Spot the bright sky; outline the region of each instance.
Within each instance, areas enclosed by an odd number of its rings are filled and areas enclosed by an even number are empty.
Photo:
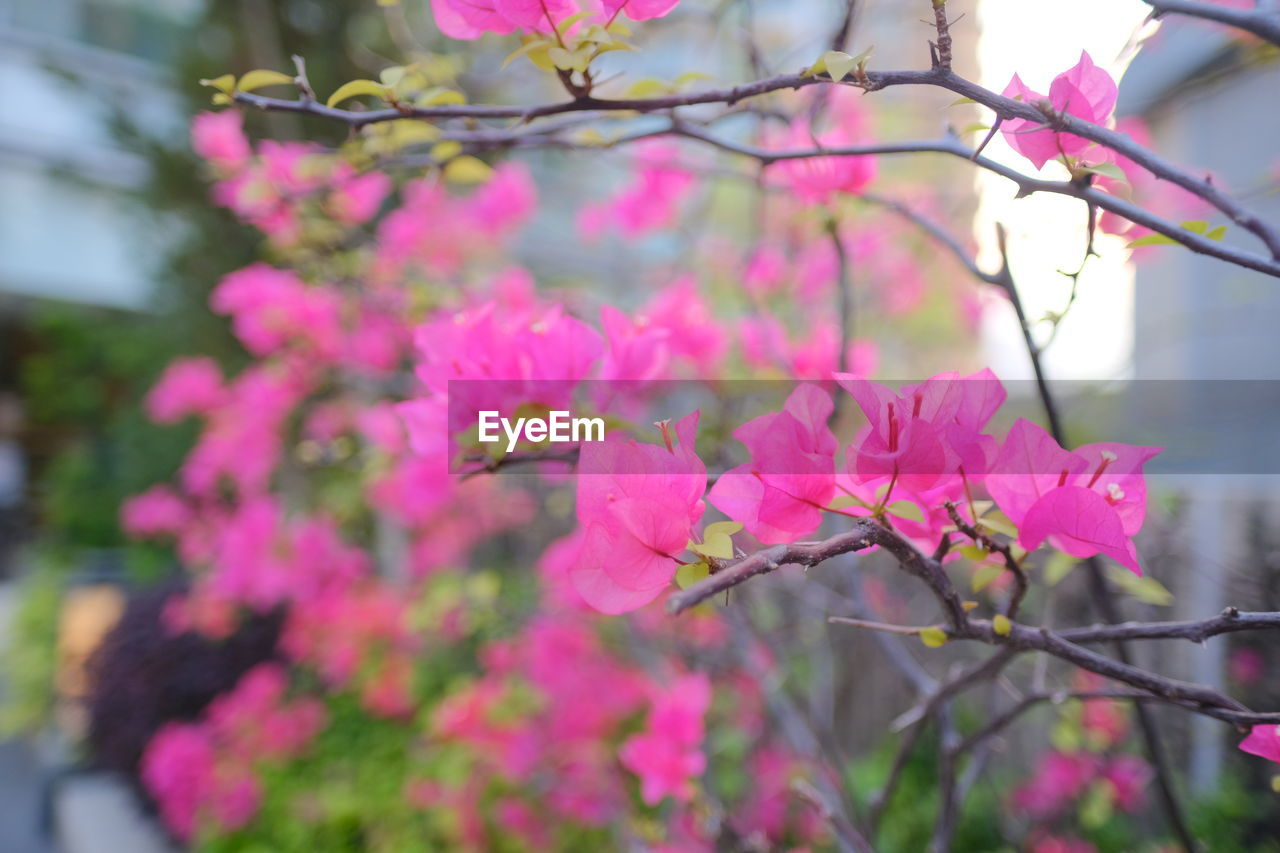
[[[1082,49],[1118,79],[1129,58],[1124,49],[1151,8],[1138,0],[988,0],[980,0],[979,80],[988,88],[1001,92],[1015,71],[1030,88],[1046,94],[1052,77],[1076,63]],[[991,270],[997,266],[994,223],[1003,222],[1009,231],[1011,262],[1028,315],[1034,320],[1066,306],[1070,291],[1069,280],[1055,271],[1077,269],[1086,241],[1084,205],[1061,196],[1039,195],[1014,201],[1014,186],[1003,178],[981,171],[978,180],[980,196],[977,230],[981,262]],[[1132,274],[1123,240],[1101,237],[1096,244],[1103,257],[1092,259],[1080,281],[1078,298],[1046,356],[1046,368],[1051,378],[1116,378],[1128,375],[1132,340]],[[1030,378],[1031,371],[1012,310],[1003,299],[993,298],[984,317],[983,339],[988,363],[1004,379]],[[986,155],[1027,172],[1032,164],[1010,150],[998,134],[985,151]],[[1048,163],[1043,176],[1058,178],[1067,174],[1060,166]]]

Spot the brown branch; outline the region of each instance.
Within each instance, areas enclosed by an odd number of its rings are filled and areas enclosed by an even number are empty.
[[[1280,260],[1280,232],[1218,188],[1212,181],[1190,174],[1159,155],[1143,147],[1124,134],[1067,114],[1043,110],[1038,106],[998,95],[940,66],[926,71],[868,71],[843,84],[870,91],[905,85],[926,85],[945,89],[993,109],[998,120],[1025,119],[1085,138],[1126,156],[1157,177],[1179,186],[1215,207],[1236,224],[1260,238],[1274,260]],[[357,128],[381,122],[412,118],[432,120],[454,118],[491,119],[514,118],[527,122],[542,117],[574,112],[614,112],[653,113],[706,104],[734,104],[772,92],[834,82],[828,77],[800,73],[772,77],[729,88],[643,99],[608,99],[586,95],[566,101],[525,107],[498,105],[442,105],[426,107],[402,106],[378,110],[347,110],[332,108],[307,99],[285,100],[248,93],[235,93],[235,102],[271,111],[305,113],[336,120]],[[1280,267],[1262,272],[1280,276]]]
[[[1171,13],[1215,22],[1248,32],[1274,44],[1280,45],[1280,10],[1275,7],[1265,8],[1261,5],[1251,9],[1238,8],[1217,3],[1194,0],[1144,0],[1152,9],[1151,17],[1158,18]]]
[[[950,22],[947,17],[946,6],[947,0],[931,0],[935,20],[934,23],[937,35],[937,42],[929,42],[933,51],[933,68],[950,71],[952,66],[952,38],[950,32]]]
[[[1077,644],[1147,639],[1182,639],[1201,644],[1208,639],[1222,634],[1253,630],[1271,630],[1280,629],[1280,612],[1243,612],[1231,606],[1217,616],[1205,620],[1143,623],[1130,622],[1119,624],[1061,630],[1056,633],[1061,637]]]
[[[1026,575],[1017,559],[1015,559],[1009,546],[1000,542],[980,531],[973,525],[969,524],[960,514],[955,504],[949,501],[945,505],[952,522],[960,532],[967,536],[980,547],[989,552],[1000,554],[1007,570],[1014,576],[1015,588],[1005,608],[1005,615],[1010,619],[1014,618],[1020,605],[1028,590],[1028,583]]]

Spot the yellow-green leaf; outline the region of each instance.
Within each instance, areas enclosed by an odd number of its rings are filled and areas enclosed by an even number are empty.
[[[383,69],[379,74],[379,79],[383,86],[388,89],[394,88],[405,76],[409,69],[404,66],[390,66]]]
[[[944,645],[948,640],[946,633],[941,628],[935,627],[927,627],[920,630],[919,636],[923,644],[930,648],[938,648]]]
[[[670,86],[663,81],[655,78],[644,78],[633,83],[624,93],[624,97],[631,99],[641,99],[661,96],[667,94],[671,91]]]
[[[446,180],[455,183],[480,183],[486,181],[493,171],[489,165],[475,157],[466,155],[453,158],[445,165],[443,174]]]
[[[1132,241],[1127,244],[1127,248],[1135,248],[1144,246],[1155,245],[1174,244],[1178,242],[1174,239],[1165,235],[1157,233],[1153,233]]]
[[[387,88],[379,82],[365,79],[356,79],[348,82],[339,87],[328,99],[327,106],[332,107],[341,102],[350,98],[362,95],[371,95],[384,99],[388,96]]]
[[[431,148],[431,157],[436,161],[441,162],[452,159],[459,155],[462,149],[461,143],[453,140],[449,140],[438,143]]]
[[[1127,181],[1127,177],[1123,171],[1119,166],[1113,163],[1105,162],[1085,167],[1083,171],[1105,176],[1120,181]]]
[[[960,554],[973,561],[980,563],[985,561],[991,556],[989,552],[976,545],[966,545],[957,549]]]
[[[510,53],[506,56],[501,66],[502,68],[506,68],[509,64],[522,55],[529,54],[535,51],[540,50],[544,51],[555,43],[550,40],[545,38],[528,38],[521,46]]]
[[[248,72],[241,76],[237,84],[237,90],[244,92],[249,92],[265,86],[291,84],[295,82],[293,76],[278,71],[263,69],[257,69]]]
[[[697,71],[688,71],[677,76],[674,81],[675,88],[682,88],[689,84],[712,79],[712,76],[706,73]]]
[[[980,525],[994,532],[1008,536],[1011,538],[1016,538],[1018,534],[1017,528],[1007,516],[998,509],[988,514],[982,516],[980,520]]]
[[[466,103],[466,98],[461,92],[445,87],[432,87],[417,98],[415,102],[420,106],[427,107],[445,105],[460,105]]]
[[[705,562],[699,562],[680,566],[676,573],[675,580],[680,588],[687,588],[710,575],[709,565]]]
[[[1122,590],[1142,602],[1157,606],[1170,606],[1174,600],[1172,593],[1158,581],[1150,576],[1138,577],[1126,569],[1114,566],[1108,568],[1108,577]]]
[[[731,536],[743,529],[743,525],[737,522],[726,521],[710,524],[703,530],[703,543],[691,546],[691,550],[704,556],[720,559],[729,559],[735,556]]]
[[[835,510],[843,509],[848,507],[855,506],[866,508],[871,506],[864,501],[852,495],[838,495],[828,504],[828,508]]]
[[[925,519],[922,509],[914,502],[907,500],[900,500],[892,503],[885,507],[886,511],[900,518],[912,521],[919,523],[923,523]]]
[[[1221,225],[1203,234],[1206,238],[1217,241],[1221,241],[1227,230],[1227,225]]]
[[[993,631],[1000,636],[1008,636],[1011,632],[1012,628],[1012,624],[1008,617],[1002,614],[997,614],[992,620]]]
[[[566,18],[557,25],[556,32],[563,36],[573,25],[594,13],[586,10],[570,16]]]
[[[972,591],[979,592],[988,586],[998,577],[1004,572],[1004,567],[993,565],[988,565],[977,568],[972,577],[971,584]]]
[[[1079,563],[1079,559],[1065,553],[1054,551],[1046,562],[1044,573],[1044,580],[1047,585],[1052,586],[1058,583]]]
[[[200,85],[214,88],[225,94],[229,94],[234,91],[236,80],[235,75],[227,73],[212,79],[202,79],[199,81]]]
[[[833,81],[841,81],[856,66],[857,62],[854,57],[844,52],[832,50],[823,54],[821,61],[825,70]]]

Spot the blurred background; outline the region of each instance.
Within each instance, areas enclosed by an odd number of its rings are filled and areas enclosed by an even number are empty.
[[[384,8],[373,2],[295,0],[0,0],[0,461],[0,645],[7,649],[0,677],[0,853],[161,850],[170,845],[131,786],[92,770],[104,763],[82,740],[89,727],[84,664],[129,606],[140,650],[175,570],[171,552],[126,541],[117,523],[121,501],[173,476],[195,437],[195,426],[154,427],[139,402],[173,357],[207,353],[233,372],[248,360],[206,298],[221,277],[259,257],[260,236],[208,201],[208,178],[189,147],[188,121],[209,102],[198,79],[249,68],[288,69],[290,54],[304,55],[317,91],[375,73],[399,56],[398,27],[431,45],[440,43],[420,3]],[[1120,113],[1145,119],[1158,151],[1213,175],[1280,221],[1275,139],[1280,139],[1280,110],[1255,108],[1280,90],[1275,52],[1209,25],[1171,23],[1152,33],[1139,0],[973,0],[956,4],[958,68],[999,91],[1014,71],[1039,91],[1087,47],[1098,62],[1123,76]],[[1280,380],[1280,288],[1266,278],[1170,247],[1135,260],[1119,238],[1107,238],[1048,354],[1049,375],[1064,380]],[[1209,615],[1232,603],[1260,610],[1280,610],[1280,493],[1274,476],[1212,476],[1203,470],[1160,480],[1162,514],[1147,536],[1172,600],[1150,593],[1129,614],[1162,619]],[[1071,284],[1056,271],[1077,266],[1085,234],[1080,210],[1063,199],[1019,199],[997,178],[964,176],[940,200],[951,216],[970,222],[981,262],[993,263],[995,221],[1010,226],[1014,263],[1033,317],[1057,310],[1071,298]],[[629,262],[603,244],[593,260],[556,254],[557,229],[579,201],[562,157],[533,156],[545,207],[520,251],[540,277],[574,280],[593,268],[625,295]],[[1228,689],[1255,707],[1280,708],[1279,647],[1245,640],[1161,651],[1160,670]],[[979,334],[933,322],[931,347],[1014,380],[1031,375],[1007,302],[986,293],[975,297]],[[142,688],[162,692],[173,679],[203,681],[159,717],[190,718],[274,642],[270,624],[249,630],[237,649],[172,649],[164,677]],[[775,71],[807,66],[842,2],[754,0],[754,26]],[[1173,718],[1170,746],[1205,809],[1213,810],[1215,794],[1248,786],[1219,727]],[[860,6],[852,46],[876,45],[876,67],[921,67],[926,3],[868,0]],[[687,0],[672,21],[676,36],[642,59],[654,68],[696,68],[724,80],[742,76],[731,60],[694,38],[696,22],[721,4]],[[249,115],[251,135],[336,142],[336,128],[282,115]],[[943,97],[884,122],[886,134],[930,138],[950,120]],[[902,686],[874,675],[861,691],[876,698],[864,715],[872,726],[892,715]],[[527,97],[530,85],[518,75],[478,74],[471,84],[494,99]],[[882,373],[912,377],[921,363],[886,339]],[[1256,418],[1227,441],[1276,447],[1280,432]],[[1224,811],[1213,820],[1264,820],[1276,803],[1237,795],[1243,816]],[[506,47],[482,42],[477,67],[495,69]],[[681,245],[669,239],[647,250],[679,267]],[[989,151],[1024,168],[998,137]],[[603,157],[587,168],[607,176],[614,167]],[[836,693],[852,689],[834,673]]]

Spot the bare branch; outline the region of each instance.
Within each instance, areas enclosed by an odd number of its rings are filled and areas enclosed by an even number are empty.
[[[1280,45],[1280,10],[1273,6],[1269,8],[1261,4],[1253,8],[1240,8],[1223,4],[1198,0],[1144,0],[1152,9],[1152,17],[1157,18],[1170,13],[1219,23],[1248,32],[1274,44]]]

